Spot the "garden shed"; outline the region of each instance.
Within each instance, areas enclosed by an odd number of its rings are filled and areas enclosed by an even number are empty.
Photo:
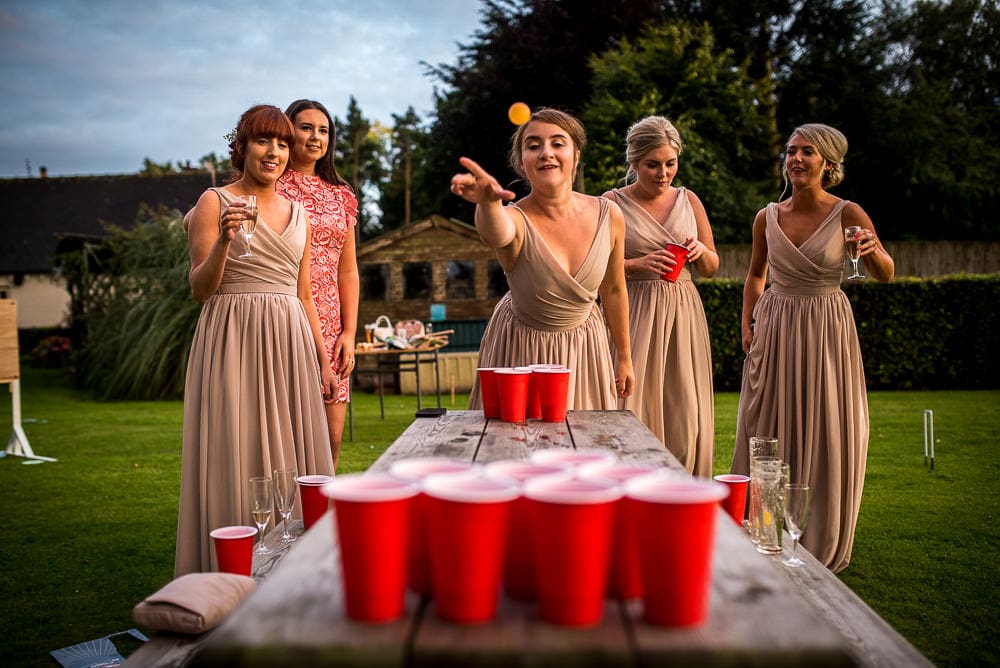
[[[475,227],[457,220],[432,215],[419,221],[387,233],[360,245],[357,252],[361,283],[358,326],[359,340],[364,336],[364,323],[372,323],[383,313],[393,322],[412,319],[428,323],[436,330],[455,330],[449,337],[449,345],[441,354],[441,379],[443,388],[465,391],[471,387],[482,333],[495,305],[508,289],[506,278],[491,249],[482,242]],[[411,391],[409,373],[399,378],[401,392]]]

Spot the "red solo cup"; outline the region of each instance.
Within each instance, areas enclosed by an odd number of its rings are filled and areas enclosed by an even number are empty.
[[[447,621],[462,623],[482,623],[495,618],[499,593],[510,507],[520,494],[517,481],[487,475],[481,470],[462,473],[446,473],[429,476],[424,482],[424,491],[428,498],[428,520],[432,576],[434,584],[433,599],[438,616]]]
[[[564,368],[535,369],[536,384],[541,412],[541,419],[545,422],[561,422],[565,420],[568,400],[569,381],[571,370]]]
[[[642,596],[641,576],[639,564],[637,531],[631,506],[631,501],[623,497],[616,505],[608,586],[608,595],[615,598],[628,599],[638,599]],[[670,475],[676,473],[662,467],[613,461],[585,463],[577,468],[577,476],[582,479],[610,480],[620,484],[636,476],[652,473]]]
[[[558,447],[532,451],[530,462],[546,464],[566,464],[573,467],[592,462],[601,462],[616,461],[617,459],[611,451],[599,448],[585,448],[579,449],[571,448]]]
[[[480,386],[480,393],[483,405],[484,417],[488,419],[500,419],[499,401],[495,374],[496,368],[478,368],[477,370]]]
[[[661,274],[661,279],[671,282],[676,282],[685,264],[689,252],[688,248],[682,245],[673,243],[668,243],[665,249],[673,253],[675,261],[675,265],[668,271]]]
[[[728,494],[727,486],[710,480],[672,477],[654,473],[630,478],[624,485],[626,496],[632,501],[633,515],[637,527],[666,527],[670,530],[647,530],[637,532],[642,579],[644,619],[652,624],[669,627],[693,626],[702,624],[708,616],[712,557],[718,502]]]
[[[750,479],[748,476],[737,474],[721,474],[714,476],[714,480],[727,485],[729,491],[729,495],[720,501],[720,504],[738,525],[742,525],[744,517],[746,500],[748,485]]]
[[[214,542],[218,567],[219,572],[232,573],[251,576],[253,564],[253,549],[255,537],[258,532],[258,528],[246,526],[227,526],[210,531],[210,535]]]
[[[318,521],[329,508],[329,499],[321,493],[322,487],[335,479],[329,475],[316,475],[303,475],[296,478],[301,500],[302,516],[304,529],[308,530]]]
[[[592,626],[601,622],[609,570],[615,506],[622,496],[622,487],[609,480],[588,480],[560,475],[550,475],[530,479],[524,483],[523,494],[529,501],[530,523],[536,570],[536,581],[541,619],[551,623],[569,626]]]
[[[530,502],[522,496],[513,502],[511,507],[502,578],[504,591],[513,599],[524,601],[531,601],[537,599],[536,576],[530,529]],[[486,475],[512,478],[521,484],[533,478],[545,475],[564,475],[571,478],[572,473],[565,465],[555,464],[539,464],[521,460],[504,460],[488,463],[484,468]]]
[[[411,504],[410,531],[410,539],[407,564],[407,583],[410,589],[419,594],[430,594],[432,590],[432,579],[427,521],[427,509],[429,501],[425,493],[420,492]],[[403,459],[393,463],[390,469],[390,475],[422,485],[424,479],[433,474],[463,472],[477,467],[473,462],[437,457]]]
[[[496,377],[500,411],[500,417],[503,422],[523,423],[526,419],[528,388],[531,372],[527,369],[520,369],[505,368],[496,369],[494,373]]]
[[[541,412],[537,384],[537,379],[534,372],[537,365],[529,365],[521,367],[515,367],[515,370],[521,370],[529,372],[528,383],[528,390],[526,398],[526,404],[525,415],[526,419],[541,419]]]
[[[382,473],[340,475],[322,487],[322,494],[331,500],[336,520],[336,538],[339,543],[346,616],[356,620],[371,622],[389,622],[401,617],[404,607],[407,544],[410,503],[420,490],[417,484]]]

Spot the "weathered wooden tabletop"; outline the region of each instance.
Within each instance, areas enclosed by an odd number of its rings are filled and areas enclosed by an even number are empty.
[[[705,665],[834,665],[915,666],[931,664],[817,561],[804,554],[808,567],[789,570],[776,558],[758,554],[744,532],[720,510],[714,551],[711,607],[708,622],[696,629],[664,629],[643,622],[640,604],[607,600],[603,623],[592,629],[565,628],[540,621],[536,604],[519,603],[501,595],[497,619],[482,625],[459,625],[440,621],[431,602],[408,593],[406,615],[398,621],[379,625],[353,622],[344,614],[339,558],[332,513],[328,513],[292,547],[270,575],[225,622],[199,642],[187,665],[429,666],[660,665],[695,662]],[[629,411],[570,411],[565,423],[552,424],[530,421],[525,426],[484,420],[481,411],[453,411],[440,418],[417,419],[369,470],[386,471],[393,461],[411,457],[444,456],[482,462],[526,458],[532,450],[551,447],[607,448],[625,462],[655,462],[674,469],[681,466]]]

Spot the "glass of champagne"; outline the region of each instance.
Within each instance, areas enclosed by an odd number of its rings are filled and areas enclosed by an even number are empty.
[[[284,544],[295,541],[297,537],[290,533],[288,523],[293,510],[297,485],[296,480],[297,472],[294,468],[273,470],[273,483],[276,505],[283,522],[283,532],[281,540]]]
[[[853,273],[846,278],[853,279],[866,278],[859,272],[858,263],[860,256],[859,245],[862,228],[858,226],[849,226],[844,229],[844,236],[847,247],[848,255],[853,267]]]
[[[785,527],[792,539],[792,555],[782,562],[785,566],[794,567],[801,567],[805,565],[804,561],[797,556],[796,549],[808,519],[810,489],[809,485],[801,483],[790,483],[785,485]]]
[[[246,251],[238,257],[242,258],[250,258],[255,257],[251,251],[251,244],[253,235],[257,224],[258,212],[256,196],[252,195],[241,195],[237,198],[244,203],[244,217],[241,223],[241,231],[243,232],[246,242]]]
[[[253,519],[259,530],[260,539],[253,553],[263,555],[273,553],[264,543],[264,532],[270,520],[273,510],[272,479],[267,477],[254,477],[249,479],[249,488],[251,511]]]

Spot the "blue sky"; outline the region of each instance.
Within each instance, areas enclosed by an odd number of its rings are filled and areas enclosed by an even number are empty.
[[[425,119],[432,111],[435,80],[425,75],[420,62],[456,64],[459,50],[481,26],[480,0],[274,0],[270,2],[199,0],[5,0],[0,6],[0,178],[27,176],[26,158],[34,176],[43,165],[51,176],[138,172],[147,157],[157,162],[196,161],[208,152],[225,153],[223,137],[235,124],[241,112],[254,103],[271,103],[283,108],[294,99],[305,97],[321,100],[335,116],[344,117],[352,94],[366,117],[388,125],[410,105]]]

